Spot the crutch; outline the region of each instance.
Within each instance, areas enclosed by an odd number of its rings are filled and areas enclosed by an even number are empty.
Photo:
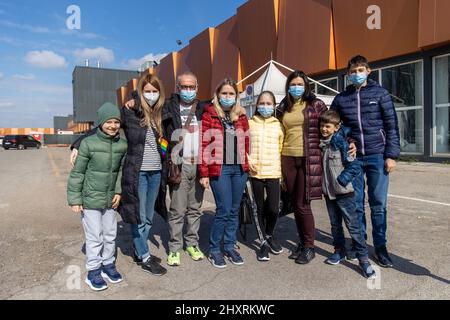
[[[249,199],[251,203],[253,219],[255,224],[258,235],[261,245],[262,247],[266,241],[261,229],[260,222],[258,218],[257,207],[252,187],[251,182],[250,180],[247,180],[246,185],[246,191]]]

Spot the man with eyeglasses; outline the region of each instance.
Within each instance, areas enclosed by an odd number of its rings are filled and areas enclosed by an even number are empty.
[[[181,183],[169,185],[171,200],[168,218],[170,236],[169,245],[169,255],[166,262],[170,266],[179,266],[181,262],[181,252],[183,248],[183,238],[186,242],[186,251],[195,262],[205,258],[198,245],[200,221],[202,214],[200,210],[203,201],[204,189],[200,184],[197,167],[199,148],[199,122],[203,114],[204,104],[197,99],[198,87],[197,77],[192,72],[185,72],[177,76],[177,91],[166,102],[167,110],[171,116],[166,128],[169,140],[169,150],[172,162],[180,165],[181,177]],[[186,219],[186,233],[183,237],[183,229]]]

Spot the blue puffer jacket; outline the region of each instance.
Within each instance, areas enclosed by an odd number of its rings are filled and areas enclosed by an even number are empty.
[[[334,134],[331,140],[331,145],[334,149],[339,150],[341,154],[342,164],[345,168],[338,177],[337,180],[341,186],[346,187],[355,177],[359,175],[361,166],[358,160],[354,159],[350,159],[348,155],[349,146],[346,138],[350,133],[350,129],[342,125],[341,128],[336,134]]]
[[[349,86],[345,91],[336,96],[330,108],[331,110],[335,110],[340,114],[343,125],[349,127],[351,131],[350,137],[356,140],[358,152],[358,156],[378,154],[384,154],[385,158],[397,159],[400,154],[400,147],[398,123],[397,116],[390,96],[387,90],[383,88],[375,81],[369,79],[367,86],[363,87],[358,91],[354,85]]]

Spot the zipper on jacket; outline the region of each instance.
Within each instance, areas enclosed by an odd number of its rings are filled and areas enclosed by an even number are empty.
[[[111,189],[112,181],[112,169],[113,171],[112,160],[113,156],[112,154],[113,150],[112,145],[113,141],[111,139],[110,144],[110,150],[109,154],[110,156],[109,167],[110,165],[109,172],[109,181],[107,195],[108,196],[110,190],[108,189]],[[107,208],[110,208],[112,205],[112,199],[107,198]],[[114,187],[114,196],[115,194],[115,185]]]
[[[303,136],[304,148],[305,152],[304,155],[305,159],[306,177],[306,201],[310,201],[310,177],[309,156],[309,145],[307,137],[308,137],[309,132],[309,128],[310,114],[308,109],[309,105],[307,104],[304,110],[304,129]],[[313,108],[312,105],[311,108]]]
[[[358,118],[360,133],[361,145],[362,151],[362,155],[365,155],[365,149],[364,136],[362,124],[361,107],[360,90],[362,89],[357,89],[357,102]]]
[[[386,145],[386,138],[385,133],[383,129],[380,129],[380,132],[383,140],[383,144]]]
[[[263,119],[263,127],[261,140],[259,161],[258,168],[261,169],[262,169],[263,165],[263,159],[262,161],[263,155],[263,147],[265,144],[265,133],[266,127],[265,129],[266,123],[266,119]]]

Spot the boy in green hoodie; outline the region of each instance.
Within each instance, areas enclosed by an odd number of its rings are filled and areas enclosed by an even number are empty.
[[[119,136],[119,132],[121,119],[118,107],[110,103],[105,103],[98,111],[98,128],[96,134],[84,139],[81,143],[75,165],[70,174],[67,189],[68,203],[74,212],[81,215],[86,241],[86,267],[89,272],[85,281],[92,290],[98,291],[107,289],[107,285],[103,277],[112,283],[120,283],[123,279],[115,266],[115,243],[117,228],[116,210],[121,198],[121,185],[122,167],[125,159],[127,148],[127,141]]]

